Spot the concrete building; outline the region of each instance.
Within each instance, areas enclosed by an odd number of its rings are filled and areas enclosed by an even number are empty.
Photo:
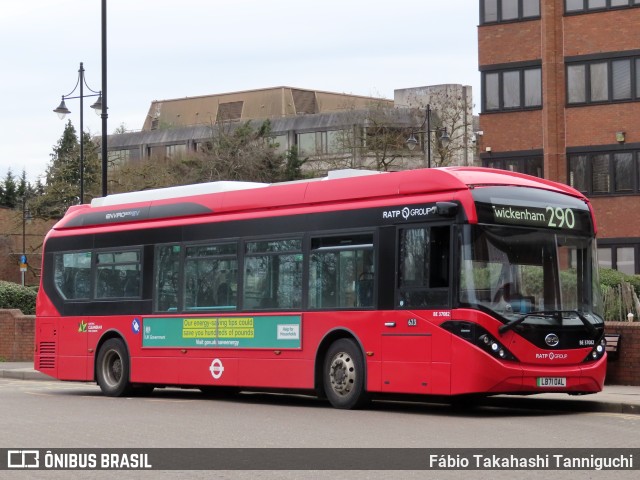
[[[594,207],[599,233],[599,260],[602,267],[612,267],[627,273],[640,273],[640,120],[640,0],[480,0],[479,65],[482,81],[480,128],[483,132],[480,147],[482,165],[524,172],[568,184],[585,193]]]
[[[426,105],[430,103],[434,125],[447,126],[452,142],[446,149],[440,148],[436,136],[432,134],[432,152],[434,159],[460,165],[473,164],[474,155],[471,87],[459,85],[439,86],[397,90],[395,100],[285,87],[272,88],[152,102],[141,131],[111,135],[108,139],[109,158],[113,165],[170,157],[195,152],[220,128],[225,128],[248,121],[255,121],[257,126],[266,119],[270,120],[273,139],[283,152],[296,145],[301,154],[313,160],[306,167],[320,171],[335,168],[375,168],[375,160],[368,150],[371,138],[381,124],[397,133],[392,169],[404,169],[425,166],[426,145],[423,121]],[[416,132],[421,148],[411,151],[405,145],[406,139],[411,132]]]

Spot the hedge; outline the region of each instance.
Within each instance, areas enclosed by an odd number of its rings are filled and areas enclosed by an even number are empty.
[[[35,307],[37,291],[32,287],[26,287],[10,282],[0,280],[0,309],[20,309],[24,315],[35,315]]]
[[[640,275],[629,275],[614,269],[606,269],[600,268],[599,271],[600,282],[602,286],[615,287],[625,282],[632,285],[637,296],[640,296]]]

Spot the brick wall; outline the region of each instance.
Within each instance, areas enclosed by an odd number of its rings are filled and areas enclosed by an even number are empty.
[[[16,309],[6,310],[0,309],[0,359],[6,361],[33,361],[35,329],[35,316],[31,315],[23,315],[21,311]]]
[[[479,35],[479,44],[478,48],[479,58],[479,65],[484,66],[541,59],[542,43],[540,21],[524,22],[494,24],[481,27],[485,31],[491,32]]]
[[[637,27],[640,14],[637,9],[624,9],[581,15],[572,15],[563,17],[564,26],[565,48],[564,54],[568,56],[574,56],[604,52],[622,51],[635,49],[640,43],[640,31]]]
[[[640,386],[640,322],[607,322],[605,326],[606,333],[614,333],[621,334],[617,359],[608,361],[606,384],[629,385],[633,385]]]
[[[639,237],[638,225],[640,225],[640,209],[636,207],[640,204],[640,199],[636,196],[619,196],[615,197],[591,197],[590,200],[593,207],[596,220],[596,225],[598,229],[598,238],[606,238]]]

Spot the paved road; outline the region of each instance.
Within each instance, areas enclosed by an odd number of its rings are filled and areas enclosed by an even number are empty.
[[[287,447],[314,447],[323,448],[370,447],[380,449],[380,455],[392,455],[392,448],[492,448],[526,447],[539,448],[593,447],[640,448],[640,416],[559,408],[562,403],[528,398],[502,400],[471,410],[455,410],[444,404],[393,402],[376,402],[370,409],[362,411],[343,411],[332,409],[326,403],[310,397],[289,395],[243,394],[230,398],[205,398],[196,391],[171,389],[159,390],[149,397],[133,398],[109,398],[102,396],[95,384],[87,384],[7,379],[0,379],[0,448],[112,448]],[[360,472],[322,471],[274,472],[226,471],[204,472],[191,471],[178,476],[185,478],[261,479],[266,478],[460,478],[461,472]],[[567,472],[489,471],[464,473],[465,478],[546,478],[572,478]],[[10,472],[8,478],[103,478],[113,478],[114,472],[32,472],[27,474]],[[125,478],[175,478],[177,472],[155,472],[116,473]],[[597,478],[635,478],[637,472],[598,472]]]

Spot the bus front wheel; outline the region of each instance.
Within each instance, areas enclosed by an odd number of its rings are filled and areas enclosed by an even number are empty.
[[[129,374],[129,359],[126,347],[123,341],[117,338],[113,338],[108,340],[103,344],[98,353],[96,375],[98,384],[103,393],[108,396],[116,397],[125,395],[130,391]]]
[[[324,363],[323,378],[325,394],[333,407],[343,409],[361,408],[369,400],[364,383],[364,363],[361,352],[354,340],[344,338],[336,341],[331,345],[326,354]]]

